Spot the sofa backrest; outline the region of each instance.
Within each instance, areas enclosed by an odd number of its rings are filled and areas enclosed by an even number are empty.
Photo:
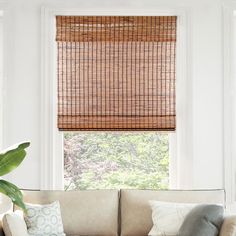
[[[119,235],[124,236],[142,236],[147,235],[152,226],[151,211],[149,204],[149,200],[154,200],[187,203],[208,203],[225,205],[225,195],[224,190],[171,190],[163,191],[141,190],[121,190],[120,192],[117,190],[91,190],[89,191],[70,191],[66,192],[62,191],[23,191],[25,203],[26,202],[37,204],[46,204],[58,200],[60,201],[61,208],[64,227],[66,235],[88,235],[115,236]],[[2,230],[1,229],[0,234],[1,236]]]
[[[148,235],[149,230],[150,231],[152,226],[151,209],[149,204],[149,200],[154,200],[171,202],[188,203],[204,203],[221,204],[225,205],[225,195],[224,190],[210,190],[194,191],[171,190],[163,191],[141,190],[121,190],[120,196],[121,218],[121,236],[141,236]]]
[[[118,232],[118,224],[119,190],[87,190],[85,191],[23,191],[24,199],[25,202],[36,204],[45,204],[50,203],[54,201],[59,200],[61,208],[63,224],[66,235],[92,235],[117,236]]]

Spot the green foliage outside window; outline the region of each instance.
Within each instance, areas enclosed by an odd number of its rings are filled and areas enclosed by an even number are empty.
[[[117,189],[121,188],[144,189],[167,189],[169,180],[169,143],[168,134],[152,132],[131,132],[127,133],[119,132],[95,132],[77,133],[69,132],[64,134],[64,164],[65,190],[80,189],[80,190],[89,189]]]

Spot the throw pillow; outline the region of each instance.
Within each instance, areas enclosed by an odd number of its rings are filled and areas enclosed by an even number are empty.
[[[5,214],[2,221],[3,225],[3,229],[5,236],[28,236],[28,234],[26,224],[24,220],[23,213],[22,211],[18,210],[17,211],[10,213]]]
[[[174,236],[178,235],[178,232],[184,220],[186,215],[196,206],[196,204],[180,203],[165,202],[155,201],[151,201],[148,203],[150,203],[152,210],[152,214],[153,226],[151,230],[148,235],[151,236]]]
[[[29,235],[40,236],[65,236],[63,226],[60,209],[60,206],[59,201],[57,201],[50,204],[44,205],[40,205],[30,204],[26,203],[26,212],[25,219],[28,229],[28,233]]]
[[[222,206],[218,205],[199,205],[192,209],[186,217],[181,227],[179,232],[179,236],[187,236],[191,235],[198,236],[215,236],[219,235],[220,228],[223,221],[223,216],[224,210]]]

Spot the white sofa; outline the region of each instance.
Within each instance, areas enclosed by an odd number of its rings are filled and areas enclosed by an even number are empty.
[[[56,200],[59,200],[61,207],[62,218],[65,232],[67,236],[86,235],[95,236],[93,235],[114,236],[143,236],[148,234],[152,226],[151,209],[148,202],[150,200],[154,200],[185,203],[200,203],[225,204],[225,195],[224,190],[203,190],[199,191],[175,190],[160,191],[144,190],[125,190],[99,190],[77,191],[70,191],[66,192],[62,191],[24,191],[24,198],[25,202],[39,204],[45,204],[50,203]],[[221,232],[221,236],[228,236],[227,231],[229,230],[224,228],[224,232]]]

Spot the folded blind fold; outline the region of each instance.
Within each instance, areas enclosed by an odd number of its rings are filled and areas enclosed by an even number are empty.
[[[57,61],[58,87],[58,129],[63,130],[155,130],[160,131],[164,130],[171,131],[176,129],[175,95],[176,59],[176,16],[56,16]]]

